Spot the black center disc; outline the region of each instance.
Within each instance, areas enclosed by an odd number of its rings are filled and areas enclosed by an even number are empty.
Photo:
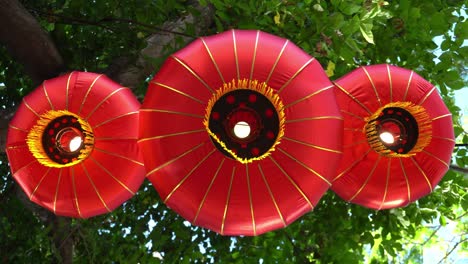
[[[42,135],[42,145],[47,156],[52,160],[60,164],[66,164],[76,160],[80,154],[80,152],[85,146],[83,142],[81,144],[77,149],[72,151],[67,149],[67,146],[62,146],[60,140],[61,134],[65,131],[77,131],[73,132],[78,136],[84,137],[84,132],[81,126],[76,117],[68,115],[64,115],[56,118],[49,123],[46,127]]]
[[[226,148],[235,153],[236,156],[243,159],[252,159],[263,155],[275,144],[279,131],[279,119],[278,114],[274,106],[266,96],[254,90],[246,89],[236,89],[225,94],[218,99],[212,107],[209,119],[209,129],[217,136],[220,141],[224,143]],[[240,122],[248,125],[250,129],[250,133],[245,137],[240,137],[235,133],[234,128]],[[214,145],[227,157],[234,158],[231,154],[224,149],[217,141],[212,138]]]
[[[380,139],[385,147],[390,150],[396,153],[400,154],[404,154],[410,152],[416,144],[418,140],[419,131],[417,122],[415,118],[409,112],[402,108],[396,107],[388,107],[383,110],[378,118],[374,120],[376,129],[379,134],[385,132],[386,128],[385,127],[389,125],[395,127],[398,132],[394,137],[395,141],[391,143],[387,143]]]

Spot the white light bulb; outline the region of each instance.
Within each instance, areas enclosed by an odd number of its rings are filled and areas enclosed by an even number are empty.
[[[249,136],[251,131],[250,127],[248,123],[243,121],[239,121],[241,122],[236,123],[234,127],[234,135],[239,138],[242,139],[243,139]]]
[[[75,137],[70,141],[69,146],[70,151],[73,152],[79,149],[81,145],[83,140],[82,139],[80,136],[77,136]]]
[[[389,144],[393,144],[395,141],[395,139],[393,135],[391,134],[393,133],[387,132],[382,132],[380,135],[380,139],[385,143]]]

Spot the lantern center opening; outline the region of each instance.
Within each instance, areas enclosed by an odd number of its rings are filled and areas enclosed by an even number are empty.
[[[380,135],[380,139],[381,139],[383,143],[392,144],[395,142],[395,139],[393,135],[389,132],[382,132]]]
[[[264,157],[274,150],[274,145],[278,143],[279,138],[283,134],[281,122],[284,115],[281,110],[282,106],[278,98],[274,97],[273,91],[263,83],[258,89],[255,81],[252,88],[247,84],[242,83],[241,87],[250,87],[249,89],[245,88],[234,89],[228,86],[225,87],[233,90],[227,91],[220,89],[221,93],[215,95],[208,105],[205,125],[214,145],[226,156],[234,159],[242,163],[248,163],[260,159]]]
[[[61,130],[57,133],[57,139],[56,137],[57,146],[61,151],[69,153],[73,153],[80,150],[83,146],[84,137],[82,133],[77,129],[72,127],[68,127]]]
[[[421,142],[420,137],[420,129],[417,120],[413,114],[414,112],[419,119],[422,111],[416,106],[407,105],[403,103],[398,103],[406,108],[393,106],[385,107],[373,114],[373,118],[368,121],[365,128],[368,142],[373,149],[379,154],[387,156],[411,155],[417,151],[420,151],[421,147],[426,145],[428,136],[424,133]],[[424,124],[422,127],[427,131],[427,121],[422,120],[420,124]],[[415,146],[418,146],[415,150]]]
[[[240,121],[236,123],[233,130],[234,134],[237,138],[242,139],[247,138],[250,134],[251,130],[250,126],[247,122],[243,121]]]
[[[78,116],[65,110],[51,110],[42,114],[36,125],[32,128],[28,134],[27,142],[29,149],[37,160],[42,164],[48,167],[52,167],[59,168],[72,166],[82,161],[87,158],[93,149],[94,143],[94,137],[92,129],[89,124]]]
[[[402,123],[395,119],[390,118],[382,121],[378,128],[379,137],[383,144],[388,146],[396,144],[400,140],[405,138],[405,127]]]

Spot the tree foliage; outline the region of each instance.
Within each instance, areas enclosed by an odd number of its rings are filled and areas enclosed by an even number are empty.
[[[145,181],[137,195],[112,213],[89,219],[72,219],[68,231],[61,239],[73,242],[73,262],[80,263],[302,263],[422,263],[431,245],[446,246],[443,257],[448,260],[468,250],[467,237],[468,184],[466,176],[450,170],[432,194],[404,208],[376,211],[344,202],[330,191],[325,195],[313,212],[308,213],[286,228],[255,237],[224,237],[205,229],[192,226],[165,206],[149,182]],[[394,1],[372,0],[200,0],[201,6],[210,6],[213,11],[213,24],[200,35],[209,35],[232,28],[258,29],[288,38],[320,61],[331,79],[335,79],[362,65],[389,63],[412,69],[436,85],[453,116],[455,133],[460,143],[468,144],[468,135],[460,123],[462,110],[454,103],[454,91],[467,88],[467,55],[468,23],[464,1],[448,0],[398,0]],[[104,72],[121,58],[135,63],[150,36],[163,30],[166,24],[188,15],[200,16],[200,11],[188,0],[160,1],[141,0],[137,1],[120,0],[102,1],[74,0],[22,0],[23,4],[52,38],[65,62],[65,68]],[[19,189],[9,172],[6,156],[3,152],[0,157],[0,259],[4,263],[60,262],[63,243],[54,243],[53,238],[57,227],[48,224],[19,198]],[[19,103],[22,97],[34,88],[31,79],[25,74],[22,66],[4,48],[0,46],[0,112],[5,113]],[[166,56],[198,35],[196,23],[186,25],[182,31],[165,32],[173,38],[171,45],[164,46]],[[453,162],[464,169],[468,165],[467,148],[455,148]],[[442,241],[440,230],[451,223],[457,225],[452,243]],[[144,57],[157,71],[165,56],[155,58]],[[133,90],[141,99],[145,92],[145,82]]]

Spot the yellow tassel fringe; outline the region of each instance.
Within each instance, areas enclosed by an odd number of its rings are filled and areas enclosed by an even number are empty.
[[[278,94],[270,87],[266,83],[248,79],[238,80],[235,79],[230,82],[226,83],[219,89],[216,92],[207,104],[205,117],[203,123],[207,132],[223,149],[234,157],[238,162],[245,164],[250,163],[254,161],[263,159],[270,155],[275,150],[275,146],[279,144],[281,139],[284,135],[284,127],[285,121],[284,106]],[[279,118],[279,131],[276,139],[274,143],[267,152],[258,157],[250,158],[242,158],[238,156],[231,150],[209,129],[209,118],[211,114],[211,111],[215,103],[224,95],[235,90],[243,90],[241,89],[253,90],[265,96],[274,106]]]
[[[391,157],[410,157],[423,150],[426,146],[430,144],[432,137],[432,122],[424,107],[415,104],[411,102],[393,102],[381,107],[370,116],[365,119],[366,123],[365,127],[363,129],[365,132],[370,146],[378,153],[384,156]],[[407,153],[401,154],[393,151],[387,148],[380,139],[375,122],[385,108],[390,108],[393,107],[401,108],[407,111],[415,118],[418,128],[418,137],[415,146]]]
[[[31,129],[27,136],[27,140],[26,140],[29,150],[38,161],[40,163],[45,166],[50,167],[58,168],[69,167],[77,164],[81,162],[89,156],[93,149],[94,144],[94,140],[93,131],[90,125],[80,117],[75,114],[65,110],[51,110],[43,114],[42,114],[36,125]],[[44,150],[42,143],[42,137],[46,127],[51,122],[55,119],[62,116],[71,116],[75,117],[78,121],[83,131],[85,137],[83,141],[84,148],[80,150],[80,153],[76,160],[70,162],[65,164],[61,164],[51,160],[47,154]]]

